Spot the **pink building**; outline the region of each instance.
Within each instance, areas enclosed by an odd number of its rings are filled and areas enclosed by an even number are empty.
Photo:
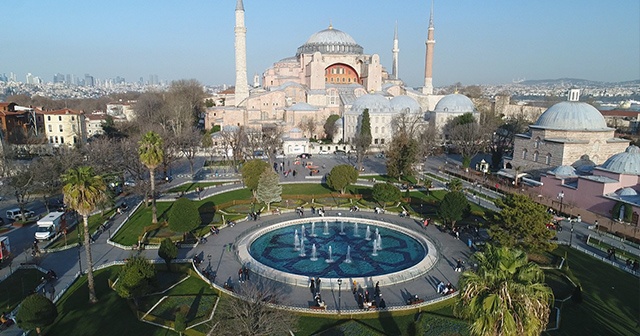
[[[597,166],[583,166],[576,168],[566,165],[560,166],[540,176],[542,184],[540,190],[541,194],[553,198],[557,198],[560,204],[569,204],[573,206],[616,219],[624,219],[634,225],[638,225],[638,214],[640,214],[640,198],[638,194],[640,182],[640,149],[636,146],[629,146],[624,152],[613,155],[601,165]]]

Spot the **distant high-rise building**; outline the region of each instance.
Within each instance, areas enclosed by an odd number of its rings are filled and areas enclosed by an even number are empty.
[[[31,73],[27,73],[26,78],[26,84],[33,84],[33,75]]]
[[[65,83],[65,75],[58,73],[56,73],[53,78],[53,82],[54,84],[59,83]]]
[[[7,82],[7,77],[5,73],[4,72],[1,76],[0,74],[0,81],[5,82]]]
[[[84,85],[84,86],[88,86],[91,87],[95,86],[95,81],[94,77],[89,74],[85,74]]]

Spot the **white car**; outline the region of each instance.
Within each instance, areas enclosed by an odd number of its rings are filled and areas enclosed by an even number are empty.
[[[321,150],[317,153],[320,155],[327,155],[331,153],[327,150]]]

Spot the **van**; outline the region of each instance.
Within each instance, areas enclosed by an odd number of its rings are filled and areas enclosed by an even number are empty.
[[[37,222],[37,229],[35,233],[35,239],[40,240],[49,240],[53,238],[60,232],[66,228],[66,220],[64,212],[51,212]]]
[[[11,209],[6,211],[6,215],[7,219],[16,220],[22,219],[22,214],[19,208],[14,208],[16,209]],[[35,216],[35,214],[32,210],[25,209],[23,215],[24,213],[24,219],[28,219]]]

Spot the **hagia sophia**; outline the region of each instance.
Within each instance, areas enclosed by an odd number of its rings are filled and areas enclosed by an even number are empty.
[[[246,66],[246,29],[244,25],[244,5],[242,0],[237,0],[235,13],[236,17],[235,37],[236,67],[236,84],[234,90],[224,97],[219,106],[209,109],[205,121],[207,129],[216,124],[224,127],[241,126],[258,129],[275,126],[279,127],[292,138],[305,133],[300,130],[302,124],[315,123],[315,129],[308,132],[309,138],[324,138],[322,126],[331,114],[340,116],[333,142],[348,142],[356,135],[363,110],[368,109],[371,115],[372,148],[380,150],[391,141],[391,120],[400,113],[410,113],[426,123],[429,116],[439,126],[444,125],[448,119],[468,112],[478,113],[470,99],[460,94],[449,97],[433,94],[432,72],[435,41],[434,36],[433,10],[430,17],[426,43],[424,84],[419,90],[405,86],[399,76],[398,60],[399,56],[397,26],[395,31],[392,50],[393,62],[390,74],[380,62],[380,56],[376,54],[371,55],[348,34],[331,26],[314,34],[296,50],[295,55],[278,61],[263,73],[261,83],[256,77],[253,87],[248,86]],[[310,151],[306,144],[285,147],[285,154]]]

